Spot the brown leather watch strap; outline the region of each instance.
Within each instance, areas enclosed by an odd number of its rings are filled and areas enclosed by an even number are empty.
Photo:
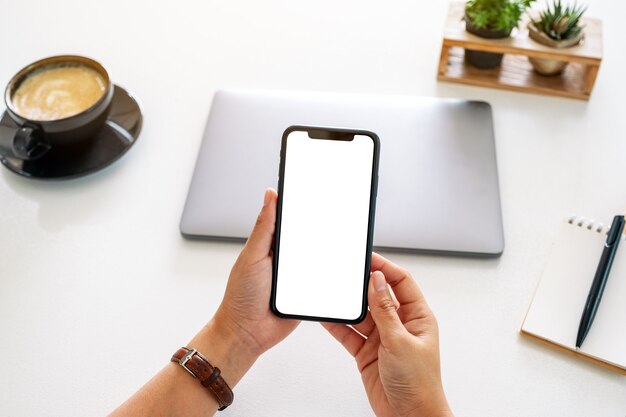
[[[201,384],[212,392],[218,402],[220,411],[232,404],[234,398],[234,394],[224,379],[221,377],[219,368],[212,366],[204,356],[194,349],[190,349],[183,347],[174,353],[171,359],[172,362],[177,362],[193,376],[199,380]]]

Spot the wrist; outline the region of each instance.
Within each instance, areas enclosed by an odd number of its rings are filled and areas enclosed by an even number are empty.
[[[231,331],[226,327],[214,320],[210,320],[187,345],[188,348],[194,348],[204,355],[213,366],[219,368],[224,379],[231,388],[235,386],[255,362],[259,355],[256,349],[235,333]]]
[[[435,397],[434,395],[428,403],[429,405],[426,410],[422,410],[419,414],[420,416],[439,417],[454,417],[454,416],[448,404],[445,394],[442,391],[439,396]]]
[[[441,390],[427,391],[420,393],[419,398],[413,398],[409,400],[406,398],[396,398],[392,405],[396,415],[404,417],[454,417],[454,416],[449,406],[445,395],[442,388]]]

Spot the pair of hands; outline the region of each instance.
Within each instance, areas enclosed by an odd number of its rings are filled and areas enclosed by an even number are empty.
[[[369,311],[364,321],[354,326],[324,323],[323,325],[346,349],[355,359],[372,408],[378,417],[399,416],[451,416],[441,383],[437,323],[421,292],[408,272],[374,252],[371,264],[372,273],[368,290]],[[258,356],[280,342],[296,328],[298,321],[280,319],[269,310],[272,270],[272,246],[275,223],[277,196],[274,190],[268,189],[265,193],[263,206],[251,235],[232,269],[224,298],[208,327],[218,327],[236,339],[250,357],[247,362],[251,365]],[[235,376],[236,381],[243,374]]]

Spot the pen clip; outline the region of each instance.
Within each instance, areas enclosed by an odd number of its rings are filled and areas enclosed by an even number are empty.
[[[608,233],[607,238],[605,245],[606,247],[610,247],[615,244],[622,234],[624,227],[624,216],[620,215],[614,216],[614,218],[611,226]]]

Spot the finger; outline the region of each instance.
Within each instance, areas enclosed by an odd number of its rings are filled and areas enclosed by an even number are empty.
[[[361,335],[349,326],[335,323],[322,323],[322,325],[335,339],[341,343],[344,347],[352,356],[356,356],[362,347],[366,340],[366,338]]]
[[[390,292],[392,299],[393,302],[396,310],[397,310],[400,308],[400,304],[396,297],[395,293],[391,287],[388,288],[390,288]]]
[[[375,324],[371,315],[371,311],[368,311],[364,320],[360,323],[351,326],[364,336],[369,337],[372,331],[375,327]]]
[[[396,297],[401,306],[406,304],[415,303],[427,305],[426,301],[420,289],[408,271],[402,268],[378,254],[373,252],[372,254],[371,271],[379,271],[383,273],[387,281],[391,286]]]
[[[382,346],[389,346],[393,344],[393,340],[399,335],[403,334],[406,330],[399,317],[392,299],[391,294],[383,273],[379,271],[376,271],[371,274],[368,294],[368,298],[371,314],[380,335]]]
[[[376,253],[372,253],[371,271],[379,270],[384,273],[387,281],[390,284],[392,291],[400,305],[398,312],[403,323],[416,319],[435,319],[429,307],[423,294],[409,272]]]
[[[269,255],[271,249],[275,225],[277,195],[275,190],[269,188],[265,190],[263,206],[259,214],[255,225],[245,245],[244,250],[254,257],[264,257]]]

